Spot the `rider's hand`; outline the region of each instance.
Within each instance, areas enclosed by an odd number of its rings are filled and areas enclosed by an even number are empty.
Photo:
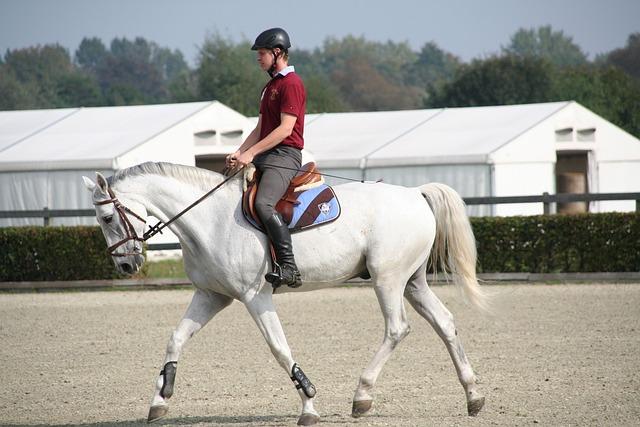
[[[233,153],[228,155],[225,159],[225,164],[228,169],[234,168],[236,165],[236,158],[241,154],[239,150],[237,150],[237,151]]]
[[[254,157],[250,150],[248,150],[235,157],[235,163],[234,167],[241,168],[252,162]]]

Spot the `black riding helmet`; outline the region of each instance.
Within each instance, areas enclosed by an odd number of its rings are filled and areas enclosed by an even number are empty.
[[[272,50],[276,48],[280,48],[286,51],[291,47],[290,39],[289,36],[285,30],[281,28],[271,28],[260,33],[257,37],[251,49],[256,50],[263,48]]]
[[[285,30],[281,28],[271,28],[260,33],[256,39],[251,49],[256,50],[263,48],[271,51],[274,59],[272,65],[267,72],[272,78],[276,75],[275,74],[277,56],[275,52],[275,48],[280,48],[285,55],[291,46],[289,36]]]

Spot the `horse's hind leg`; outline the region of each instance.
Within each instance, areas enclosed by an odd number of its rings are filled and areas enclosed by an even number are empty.
[[[302,402],[302,411],[297,423],[299,425],[312,425],[318,423],[320,418],[313,405],[313,401],[316,391],[313,385],[294,361],[272,299],[271,286],[254,295],[249,299],[243,301],[247,309],[259,328],[276,360],[287,373],[294,383]]]
[[[477,391],[475,374],[466,356],[455,326],[453,316],[428,286],[426,280],[426,267],[422,265],[408,283],[404,295],[418,313],[428,321],[443,341],[453,361],[459,380],[463,387],[466,394],[468,414],[474,417],[481,410],[484,404],[484,397]]]
[[[167,347],[163,368],[157,379],[154,394],[148,416],[148,422],[152,422],[166,415],[168,408],[167,400],[172,396],[178,359],[186,342],[198,331],[203,327],[218,313],[232,302],[232,298],[212,292],[197,289],[182,319],[172,334]]]
[[[358,417],[363,415],[371,409],[373,399],[371,392],[381,371],[397,345],[408,335],[410,329],[407,319],[402,296],[403,283],[397,281],[386,281],[376,278],[374,286],[376,293],[385,321],[385,331],[383,341],[373,358],[361,375],[353,400],[352,417]]]

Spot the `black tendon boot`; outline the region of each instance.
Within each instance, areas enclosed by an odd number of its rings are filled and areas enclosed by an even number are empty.
[[[263,224],[270,238],[275,250],[277,263],[274,271],[266,274],[265,279],[275,287],[282,285],[286,285],[295,288],[301,286],[301,276],[295,263],[290,232],[279,213],[275,213],[266,219]]]

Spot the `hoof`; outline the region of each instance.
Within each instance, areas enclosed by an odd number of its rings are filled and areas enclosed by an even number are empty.
[[[370,410],[372,406],[373,400],[363,400],[361,401],[353,401],[352,412],[352,417],[357,418],[364,415]]]
[[[319,415],[309,413],[305,413],[300,416],[298,420],[297,425],[306,426],[314,425],[318,423],[320,419]]]
[[[168,406],[164,405],[162,406],[151,406],[149,412],[147,422],[151,423],[160,419],[167,415],[168,411]]]
[[[485,403],[485,399],[484,397],[480,397],[475,399],[474,399],[467,402],[468,415],[471,416],[476,416],[480,411],[483,407]]]

